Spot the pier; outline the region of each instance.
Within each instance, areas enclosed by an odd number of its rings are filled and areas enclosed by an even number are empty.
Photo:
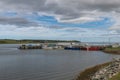
[[[46,43],[32,44],[23,44],[19,46],[19,49],[45,49],[49,50],[54,49],[58,49],[71,50],[79,50],[92,51],[97,51],[102,50],[106,47],[105,46],[97,45],[88,45],[81,43],[66,43],[62,42],[60,43]]]

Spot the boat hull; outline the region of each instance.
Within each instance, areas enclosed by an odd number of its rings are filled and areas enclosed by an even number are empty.
[[[65,47],[64,50],[80,50],[79,46],[78,48],[74,47],[73,47]]]

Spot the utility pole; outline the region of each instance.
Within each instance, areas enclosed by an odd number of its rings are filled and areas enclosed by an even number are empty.
[[[109,36],[109,45],[111,45],[111,38]]]

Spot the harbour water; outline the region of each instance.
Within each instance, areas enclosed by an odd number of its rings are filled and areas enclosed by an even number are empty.
[[[20,45],[18,44],[1,44],[0,47],[0,80],[71,80],[76,77],[79,73],[80,72],[85,69],[92,66],[106,62],[110,61],[113,57],[116,57],[120,55],[106,54],[105,53],[98,51],[80,51],[60,50],[38,50],[40,49],[34,50],[20,50],[16,48]]]

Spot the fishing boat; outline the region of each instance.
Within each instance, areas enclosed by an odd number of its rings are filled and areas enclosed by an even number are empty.
[[[17,49],[42,49],[42,46],[40,45],[35,45],[27,44],[29,45],[25,44],[27,45],[22,45]]]
[[[64,50],[80,50],[80,47],[65,47]]]

